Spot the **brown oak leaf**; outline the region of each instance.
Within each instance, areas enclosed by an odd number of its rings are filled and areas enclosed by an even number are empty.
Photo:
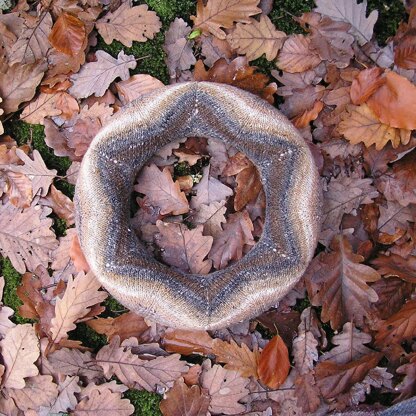
[[[96,356],[96,362],[103,368],[105,376],[110,379],[115,374],[122,383],[132,388],[132,387],[154,391],[157,385],[168,387],[175,380],[188,370],[185,365],[184,362],[180,361],[180,354],[175,354],[164,357],[159,357],[149,360],[141,360],[138,356],[133,354],[128,348],[120,347],[120,340],[118,336],[114,336],[110,343],[99,350]]]
[[[396,372],[401,375],[405,375],[404,379],[395,387],[395,391],[401,392],[396,401],[408,399],[416,395],[416,353],[410,353],[409,356],[409,362],[397,368]]]
[[[385,79],[382,75],[384,71],[379,67],[373,67],[361,71],[358,75],[352,82],[350,92],[351,100],[353,104],[358,105],[365,103],[376,90],[387,81]]]
[[[309,373],[302,375],[298,376],[295,381],[295,394],[297,398],[297,404],[302,408],[304,412],[309,413],[314,413],[318,408],[320,404],[320,393],[315,380],[313,373],[309,372]]]
[[[185,384],[184,380],[181,376],[175,382],[173,386],[166,394],[160,405],[160,410],[164,416],[206,416],[210,402],[210,398],[206,391],[202,390],[199,386],[195,385],[189,387]]]
[[[79,72],[71,76],[74,85],[68,90],[75,98],[86,98],[93,94],[98,97],[103,96],[110,85],[115,79],[119,77],[123,80],[127,80],[130,76],[129,69],[134,69],[137,63],[133,55],[125,55],[123,51],[119,52],[117,59],[102,50],[98,50],[95,54],[98,61],[86,63]]]
[[[72,200],[59,190],[53,185],[50,188],[50,192],[43,198],[38,202],[42,205],[51,207],[54,213],[60,218],[66,221],[67,226],[72,226],[75,222],[74,204]]]
[[[107,292],[97,290],[102,286],[92,273],[85,274],[81,271],[75,278],[69,277],[66,289],[62,298],[58,298],[55,305],[55,316],[51,322],[51,342],[55,343],[59,343],[62,339],[67,338],[69,331],[75,329],[77,320],[82,318],[90,312],[92,306],[100,303],[108,297]]]
[[[197,354],[208,355],[212,354],[213,340],[209,334],[206,331],[198,330],[169,329],[164,333],[162,344],[166,351],[178,353],[184,355]]]
[[[38,97],[27,106],[24,109],[20,116],[21,119],[28,123],[35,124],[44,124],[44,118],[56,116],[61,114],[63,112],[55,105],[59,94],[47,94],[41,93]]]
[[[189,205],[184,193],[180,191],[179,183],[173,181],[170,171],[167,166],[162,172],[156,165],[152,164],[143,168],[137,179],[137,183],[134,187],[135,191],[145,194],[148,199],[150,204],[160,208],[160,212],[162,215],[171,213],[173,215],[180,215],[189,211]]]
[[[195,27],[200,29],[204,32],[209,32],[221,39],[225,39],[226,34],[221,28],[229,29],[232,28],[234,22],[250,23],[250,16],[261,13],[261,9],[257,7],[259,0],[209,0],[204,4],[203,0],[198,0],[197,7],[197,15],[191,17]]]
[[[4,186],[3,191],[9,198],[9,202],[15,206],[21,208],[28,208],[30,205],[33,198],[32,183],[28,176],[22,173],[10,171],[0,171],[0,179],[4,181]]]
[[[254,164],[250,163],[250,166],[237,174],[236,178],[237,186],[235,190],[234,204],[234,208],[237,212],[242,210],[249,202],[256,199],[259,193],[262,188],[262,184],[259,172]]]
[[[412,283],[416,283],[416,256],[410,256],[406,259],[396,254],[390,254],[389,256],[381,254],[370,262],[374,265],[380,274],[386,277],[397,277],[407,282]]]
[[[124,105],[138,98],[155,90],[164,86],[164,84],[156,78],[146,74],[136,74],[127,79],[127,80],[116,83],[117,92],[122,103]]]
[[[33,326],[29,324],[20,324],[9,330],[4,339],[0,341],[0,345],[2,354],[3,362],[5,369],[1,383],[3,387],[21,389],[25,388],[25,378],[39,375],[39,370],[34,364],[40,353],[38,345],[38,340]]]
[[[124,45],[128,47],[132,47],[132,41],[144,42],[148,39],[153,39],[155,34],[158,33],[162,25],[159,18],[154,11],[148,10],[148,6],[144,4],[132,7],[130,1],[126,1],[119,6],[113,11],[108,13],[96,23],[96,28],[107,44],[111,44],[114,40],[118,40]]]
[[[162,257],[165,262],[171,266],[177,268],[185,273],[200,274],[207,274],[211,271],[212,264],[212,260],[204,260],[210,251],[214,237],[201,235],[204,227],[200,225],[193,229],[189,229],[185,224],[166,223],[159,220],[156,223],[159,232],[155,237],[156,243],[162,250]]]
[[[219,202],[215,201],[209,204],[201,204],[198,209],[196,213],[192,215],[189,219],[194,225],[203,224],[203,235],[208,235],[213,237],[217,237],[223,230],[221,224],[225,223],[226,219],[224,215],[227,209],[225,206],[225,201],[221,201]]]
[[[368,266],[361,264],[364,260],[362,256],[354,253],[346,236],[338,236],[331,242],[331,253],[322,253],[315,258],[306,272],[306,283],[311,302],[315,306],[322,306],[321,318],[324,323],[330,321],[332,329],[339,329],[345,322],[352,321],[359,326],[363,325],[371,303],[376,302],[378,298],[377,293],[366,283],[378,281],[381,277],[377,271]]]
[[[238,53],[246,56],[249,61],[256,59],[265,54],[268,61],[271,61],[276,58],[278,52],[282,46],[286,33],[277,30],[271,21],[270,18],[262,14],[259,21],[255,19],[251,18],[249,24],[238,23],[233,31],[227,36],[227,40],[233,49],[237,50]]]

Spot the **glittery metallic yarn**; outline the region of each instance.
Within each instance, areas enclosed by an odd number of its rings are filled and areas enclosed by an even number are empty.
[[[263,100],[249,93],[230,86],[203,82],[189,82],[162,88],[132,103],[124,109],[95,137],[82,162],[75,194],[76,221],[81,247],[92,270],[103,285],[119,302],[139,314],[170,326],[194,329],[217,329],[257,315],[275,304],[293,287],[303,274],[314,253],[320,221],[321,195],[316,167],[307,145],[293,126],[280,112]],[[228,143],[247,155],[259,170],[266,196],[266,214],[263,234],[253,249],[240,260],[223,270],[202,276],[181,273],[160,263],[147,252],[130,227],[129,201],[137,173],[145,163],[157,150],[174,140],[190,136],[213,138]]]

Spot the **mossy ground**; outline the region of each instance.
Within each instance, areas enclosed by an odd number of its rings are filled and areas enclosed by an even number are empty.
[[[134,42],[132,48],[126,48],[117,41],[108,46],[99,36],[96,49],[103,49],[115,57],[122,49],[128,54],[132,54],[137,58],[144,58],[139,60],[135,73],[145,73],[153,76],[168,84],[169,80],[168,72],[165,63],[165,54],[163,50],[164,35],[170,24],[176,17],[180,17],[191,24],[190,16],[196,13],[196,0],[138,0],[134,4],[148,4],[149,8],[155,11],[161,19],[163,25],[161,30],[154,39],[143,43]],[[59,175],[64,175],[71,163],[69,159],[56,157],[51,149],[44,143],[44,126],[36,125],[31,125],[14,118],[5,123],[5,131],[20,144],[32,141],[34,147],[40,152],[48,167],[52,169],[57,169]],[[394,35],[401,20],[406,19],[404,8],[400,0],[368,0],[368,12],[375,9],[379,10],[379,19],[375,27],[376,38],[380,44],[384,44],[387,38]],[[302,28],[294,21],[292,17],[311,10],[314,6],[314,0],[275,0],[273,9],[269,16],[278,29],[289,33],[303,33]],[[136,410],[134,415],[141,416],[160,416],[159,403],[161,399],[159,395],[143,391],[129,390],[125,396],[130,399]],[[4,290],[3,303],[17,311],[21,303],[16,294],[16,289],[20,282],[20,276],[12,266],[8,259],[0,259],[1,274],[5,277],[6,284]],[[71,334],[73,339],[80,339],[84,345],[97,349],[106,343],[105,337],[97,334],[83,323]],[[111,298],[106,301],[107,316],[115,316],[124,308]],[[259,58],[251,64],[258,66],[261,71],[267,74],[276,67],[264,58]],[[65,181],[56,181],[56,186],[68,196],[73,197],[74,187]],[[55,218],[55,232],[59,235],[65,235],[65,224]],[[28,322],[16,312],[12,320],[17,323],[23,323]],[[309,305],[303,304],[298,306],[302,310]]]

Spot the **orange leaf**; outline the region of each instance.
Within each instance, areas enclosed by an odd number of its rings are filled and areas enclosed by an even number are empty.
[[[383,69],[378,67],[363,69],[353,81],[351,85],[350,94],[352,102],[356,105],[366,102],[369,98],[379,87],[385,83],[385,78],[381,76],[383,72]]]
[[[395,64],[403,68],[408,69],[416,69],[416,29],[412,28],[401,38],[398,44],[395,48],[395,52],[394,59]]]
[[[48,39],[55,49],[67,55],[74,56],[80,52],[83,46],[86,35],[86,31],[84,23],[76,17],[68,13],[64,12],[58,18],[53,27]]]
[[[90,268],[84,255],[80,246],[79,240],[77,235],[75,235],[72,242],[69,252],[69,254],[73,262],[75,267],[78,272],[82,271],[87,272],[91,269]]]
[[[208,355],[212,353],[212,344],[213,340],[206,331],[196,331],[177,329],[166,331],[163,340],[163,346],[166,351],[179,353],[183,355],[198,354]]]
[[[289,374],[290,366],[288,350],[284,342],[280,336],[276,335],[266,346],[263,350],[260,356],[258,368],[258,374],[261,381],[269,387],[276,390],[281,384],[283,384]]]
[[[410,130],[416,129],[416,86],[411,83],[408,79],[394,72],[387,72],[385,76],[386,81],[369,99],[367,103],[372,110],[382,122],[392,127]]]
[[[318,116],[324,105],[322,101],[316,101],[312,109],[308,110],[306,110],[301,114],[295,117],[292,121],[293,124],[299,129],[301,129],[307,127],[311,121],[315,120]]]

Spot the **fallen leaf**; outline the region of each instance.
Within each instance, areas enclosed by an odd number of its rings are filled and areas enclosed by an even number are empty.
[[[364,258],[360,255],[353,253],[351,245],[346,236],[336,236],[331,244],[332,252],[328,253],[321,253],[311,264],[306,274],[306,283],[312,306],[322,306],[321,321],[326,322],[330,321],[332,329],[339,329],[345,322],[352,321],[358,326],[362,326],[369,310],[370,304],[378,300],[377,293],[366,283],[378,281],[381,277],[377,271],[363,264]]]
[[[408,300],[400,310],[381,323],[377,329],[377,333],[375,339],[375,345],[380,347],[403,342],[405,340],[410,340],[416,336],[416,300]]]
[[[156,78],[146,74],[136,74],[124,81],[116,82],[116,86],[119,97],[123,105],[129,103],[145,94],[147,94],[155,90],[164,86],[164,84]]]
[[[174,352],[183,355],[197,354],[208,355],[212,354],[213,340],[209,334],[206,331],[198,330],[168,329],[163,336],[162,345],[167,352]]]
[[[315,338],[314,334],[310,331],[300,331],[299,335],[293,340],[293,347],[292,354],[294,358],[295,363],[295,367],[298,371],[300,375],[306,375],[309,371],[313,369],[314,365],[314,361],[318,361],[318,342]]]
[[[37,62],[23,65],[17,64],[10,66],[5,73],[0,72],[0,94],[3,100],[2,105],[5,114],[11,113],[16,111],[21,103],[30,100],[34,97],[36,89],[42,78],[46,69],[46,65],[42,60]]]
[[[234,49],[240,54],[245,55],[249,61],[259,58],[265,53],[267,61],[271,61],[276,58],[278,52],[282,46],[286,33],[277,30],[271,21],[267,16],[262,14],[259,21],[255,19],[251,18],[249,24],[238,23],[233,31],[227,35],[227,40],[233,49]]]
[[[291,35],[286,40],[278,55],[276,64],[279,69],[292,73],[304,72],[317,66],[322,61],[318,55],[314,50],[310,48],[310,38],[302,35]]]
[[[225,201],[218,202],[214,201],[208,205],[202,203],[196,213],[192,215],[189,219],[194,225],[203,224],[203,235],[209,235],[207,236],[217,237],[223,230],[222,225],[220,224],[226,223],[226,219],[224,215],[228,209],[225,206]]]
[[[85,39],[87,34],[84,22],[74,15],[64,11],[57,19],[48,38],[52,46],[58,51],[71,56],[75,56],[81,52],[83,48]]]
[[[233,25],[234,22],[250,23],[250,16],[261,13],[261,9],[257,7],[259,0],[208,0],[206,4],[201,0],[198,0],[197,7],[197,16],[190,16],[195,28],[199,28],[204,32],[209,32],[221,39],[226,39],[226,33],[220,28],[230,29]]]
[[[5,182],[5,186],[3,191],[9,198],[9,202],[15,206],[19,208],[28,208],[30,205],[33,198],[32,183],[26,174],[10,171],[0,171],[0,176]]]
[[[387,277],[397,277],[407,282],[412,283],[416,283],[416,278],[415,274],[416,268],[416,256],[410,256],[406,259],[398,255],[394,254],[390,254],[389,256],[381,254],[370,262],[373,264],[381,275]]]
[[[409,69],[413,70],[416,69],[416,46],[414,32],[415,34],[415,28],[411,27],[405,34],[398,42],[395,46],[394,51],[394,60],[395,64],[402,68]]]
[[[49,192],[47,196],[43,198],[39,201],[41,205],[51,207],[54,213],[60,218],[66,221],[67,226],[72,226],[75,222],[74,204],[72,200],[54,186],[52,185]]]
[[[278,389],[284,382],[289,374],[290,364],[288,350],[280,335],[276,335],[267,343],[260,355],[258,366],[258,373],[260,381],[272,389]]]
[[[202,387],[208,390],[211,400],[209,407],[209,411],[214,414],[237,415],[245,410],[245,406],[238,402],[248,395],[249,391],[246,387],[249,380],[246,378],[241,377],[237,371],[228,370],[218,365],[213,365],[211,369],[210,363],[206,362],[205,365],[205,371],[202,373],[201,378]]]
[[[20,389],[15,388],[11,389],[7,389],[7,394],[12,397],[19,408],[23,411],[27,411],[30,409],[37,409],[41,406],[47,406],[52,404],[58,396],[58,386],[53,381],[52,376],[48,375],[37,375],[33,377],[28,377],[25,381],[25,387]]]
[[[79,241],[78,235],[75,233],[71,239],[71,241],[69,251],[69,255],[74,264],[75,268],[78,272],[84,271],[85,273],[89,273],[90,267],[82,251]]]
[[[141,171],[137,179],[137,184],[133,187],[136,191],[146,195],[151,205],[159,207],[162,215],[167,214],[178,215],[189,212],[189,205],[184,193],[180,191],[179,183],[173,181],[170,171],[167,167],[161,172],[156,165],[152,164],[149,166],[145,166]]]
[[[133,312],[130,311],[114,318],[110,317],[106,318],[99,318],[87,321],[86,324],[98,333],[106,335],[109,342],[115,335],[119,336],[121,341],[133,337],[139,338],[149,327],[146,323],[143,317],[140,316]]]
[[[208,205],[214,202],[219,202],[223,201],[228,197],[232,195],[233,193],[232,189],[228,187],[218,180],[210,175],[210,166],[206,166],[203,170],[203,176],[200,182],[192,188],[196,191],[196,196],[193,196],[191,200],[191,207],[194,209],[199,209],[202,204]]]
[[[362,381],[370,370],[375,367],[382,357],[381,353],[376,352],[364,356],[357,360],[344,364],[337,364],[331,361],[325,361],[318,364],[315,371],[317,384],[324,398],[327,399],[335,398],[339,395],[346,392],[356,383]]]
[[[101,392],[95,389],[96,390],[92,390],[91,395],[87,398],[85,398],[76,405],[73,414],[76,416],[95,416],[98,414],[104,415],[105,414],[110,414],[122,416],[127,416],[132,415],[134,411],[134,407],[128,399],[121,399],[121,394],[111,392],[111,390],[107,389]]]
[[[52,19],[50,14],[46,10],[38,17],[31,16],[26,14],[25,17],[23,30],[16,42],[14,43],[10,53],[9,62],[10,65],[17,64],[34,64],[38,61],[44,60],[50,47],[48,36],[52,28]]]
[[[193,229],[189,229],[185,224],[166,223],[160,220],[155,223],[158,228],[159,232],[155,237],[156,243],[162,250],[162,258],[164,262],[173,267],[177,268],[183,272],[187,273],[204,275],[210,272],[212,265],[212,260],[204,260],[210,251],[214,239],[210,236],[202,236],[203,225],[200,225]]]
[[[26,269],[33,271],[40,265],[47,267],[51,252],[58,246],[58,242],[55,237],[54,233],[50,228],[52,224],[52,220],[47,217],[51,211],[49,208],[41,208],[40,206],[30,207],[22,211],[9,204],[0,206],[0,252],[5,257],[9,257],[15,269],[20,273],[24,273]]]
[[[341,333],[332,337],[331,343],[337,346],[322,355],[320,361],[330,360],[338,364],[346,364],[351,361],[361,358],[363,355],[370,354],[374,351],[364,345],[371,342],[373,338],[369,334],[362,332],[355,328],[351,322],[346,322]]]
[[[120,340],[118,336],[114,336],[110,343],[99,350],[96,356],[96,362],[103,368],[106,379],[116,375],[122,383],[132,388],[137,388],[144,389],[148,391],[154,391],[157,385],[168,387],[179,377],[186,372],[187,368],[181,360],[179,355],[175,354],[165,357],[160,357],[150,360],[142,360],[136,355],[132,354],[130,350],[120,346]]]
[[[93,305],[99,304],[108,296],[106,292],[97,290],[102,286],[92,273],[85,274],[81,271],[75,278],[69,277],[66,289],[62,298],[57,299],[55,306],[55,316],[52,320],[50,329],[52,338],[51,343],[58,343],[63,339],[68,337],[68,332],[75,329],[77,320],[87,315]]]
[[[242,343],[240,347],[232,338],[228,343],[219,339],[214,339],[212,346],[212,351],[216,358],[217,362],[225,363],[225,369],[230,370],[234,370],[240,373],[244,377],[252,377],[257,378],[257,370],[259,358],[259,354],[257,350],[251,351],[246,344]]]
[[[93,94],[98,97],[103,96],[110,85],[115,79],[119,77],[123,80],[127,80],[130,76],[129,69],[134,69],[137,63],[133,55],[125,55],[123,51],[119,52],[117,59],[113,58],[111,55],[99,49],[95,54],[97,59],[96,62],[85,63],[79,72],[71,76],[74,85],[68,90],[75,98],[86,98]]]
[[[0,340],[0,345],[2,353],[3,362],[5,369],[2,379],[2,387],[9,388],[23,389],[25,386],[25,378],[37,376],[39,372],[38,368],[33,364],[38,358],[40,353],[38,345],[38,340],[33,326],[29,324],[20,324],[9,330],[4,339]]]
[[[252,246],[255,244],[252,233],[254,228],[247,211],[244,211],[229,215],[227,223],[224,224],[222,233],[218,235],[214,241],[210,252],[208,258],[213,260],[213,266],[218,270],[224,269],[232,261],[236,261],[242,258],[243,254],[243,247],[246,245]]]
[[[187,24],[182,18],[177,18],[170,24],[169,28],[166,32],[165,37],[164,49],[167,55],[167,65],[171,78],[173,79],[177,78],[181,71],[188,70],[191,66],[195,64],[196,60],[194,56],[192,48],[193,42],[187,38],[192,29]]]
[[[33,124],[43,124],[44,117],[51,117],[55,116],[60,115],[62,111],[56,107],[57,94],[47,94],[41,93],[38,97],[27,106],[24,109],[19,118],[28,123]]]
[[[196,81],[205,81],[229,84],[242,89],[246,90],[263,98],[271,104],[275,101],[273,95],[276,91],[278,86],[274,83],[269,83],[269,78],[265,75],[261,73],[256,73],[257,67],[249,66],[246,57],[241,56],[236,58],[229,63],[223,58],[216,61],[210,70],[206,71],[202,61],[197,61],[195,65],[194,77]]]
[[[93,382],[88,383],[88,385],[82,389],[82,391],[79,396],[82,399],[86,397],[88,397],[92,394],[93,390],[96,390],[102,393],[109,390],[114,393],[123,393],[127,391],[128,387],[122,384],[117,383],[114,379],[110,382],[106,382],[98,385]]]
[[[355,0],[341,0],[335,3],[330,0],[314,0],[317,7],[314,11],[330,17],[335,20],[345,21],[351,25],[350,33],[355,36],[358,42],[362,46],[371,40],[373,33],[374,25],[378,18],[378,13],[376,10],[372,11],[367,18],[366,15],[367,2],[359,3]]]
[[[259,193],[262,188],[262,184],[261,180],[260,175],[255,165],[251,163],[251,166],[243,170],[237,174],[236,178],[237,186],[235,190],[234,205],[234,209],[238,212],[242,210],[250,201],[255,200]]]
[[[210,402],[210,397],[205,391],[201,391],[200,387],[196,385],[189,387],[184,383],[184,379],[180,376],[175,382],[173,387],[166,393],[164,398],[160,404],[160,410],[164,416],[206,416]]]
[[[107,44],[111,44],[113,40],[117,40],[127,47],[132,47],[132,41],[144,42],[148,39],[153,39],[155,34],[159,32],[162,25],[159,18],[154,11],[148,10],[148,6],[144,4],[132,7],[130,1],[126,1],[119,6],[112,12],[108,12],[104,17],[97,21],[96,26],[99,33]]]
[[[409,356],[409,363],[399,366],[396,371],[398,374],[405,375],[404,379],[395,387],[395,391],[400,392],[400,396],[396,400],[403,400],[411,398],[416,395],[416,354],[412,352]]]
[[[291,120],[295,127],[299,129],[302,129],[308,126],[310,122],[316,120],[324,106],[323,102],[319,101],[316,101],[312,109],[308,110],[306,110],[301,114],[297,116],[292,120]]]
[[[319,407],[321,403],[320,397],[320,393],[318,388],[314,377],[312,373],[308,373],[306,374],[298,376],[295,381],[295,392],[297,399],[297,403],[302,409],[306,413],[314,413]]]
[[[365,103],[386,81],[386,80],[382,75],[384,72],[382,68],[378,67],[363,69],[358,75],[352,82],[350,92],[351,99],[353,104],[358,105]]]
[[[212,67],[217,60],[224,58],[227,63],[233,57],[233,53],[229,44],[226,40],[215,37],[211,35],[204,35],[200,37],[201,47],[201,53],[206,58],[202,61],[209,67]]]
[[[383,83],[367,101],[368,105],[381,122],[391,127],[407,130],[412,130],[416,128],[416,121],[412,118],[416,109],[416,86],[406,78],[392,71],[384,74],[385,83]],[[407,142],[402,143],[407,145]]]
[[[376,150],[381,150],[390,140],[393,148],[397,148],[401,144],[407,144],[410,140],[410,131],[408,130],[395,128],[381,122],[380,120],[367,104],[363,104],[359,106],[348,106],[346,111],[341,116],[342,120],[338,126],[339,133],[343,134],[350,143],[355,144],[362,142],[368,147],[375,144]]]

